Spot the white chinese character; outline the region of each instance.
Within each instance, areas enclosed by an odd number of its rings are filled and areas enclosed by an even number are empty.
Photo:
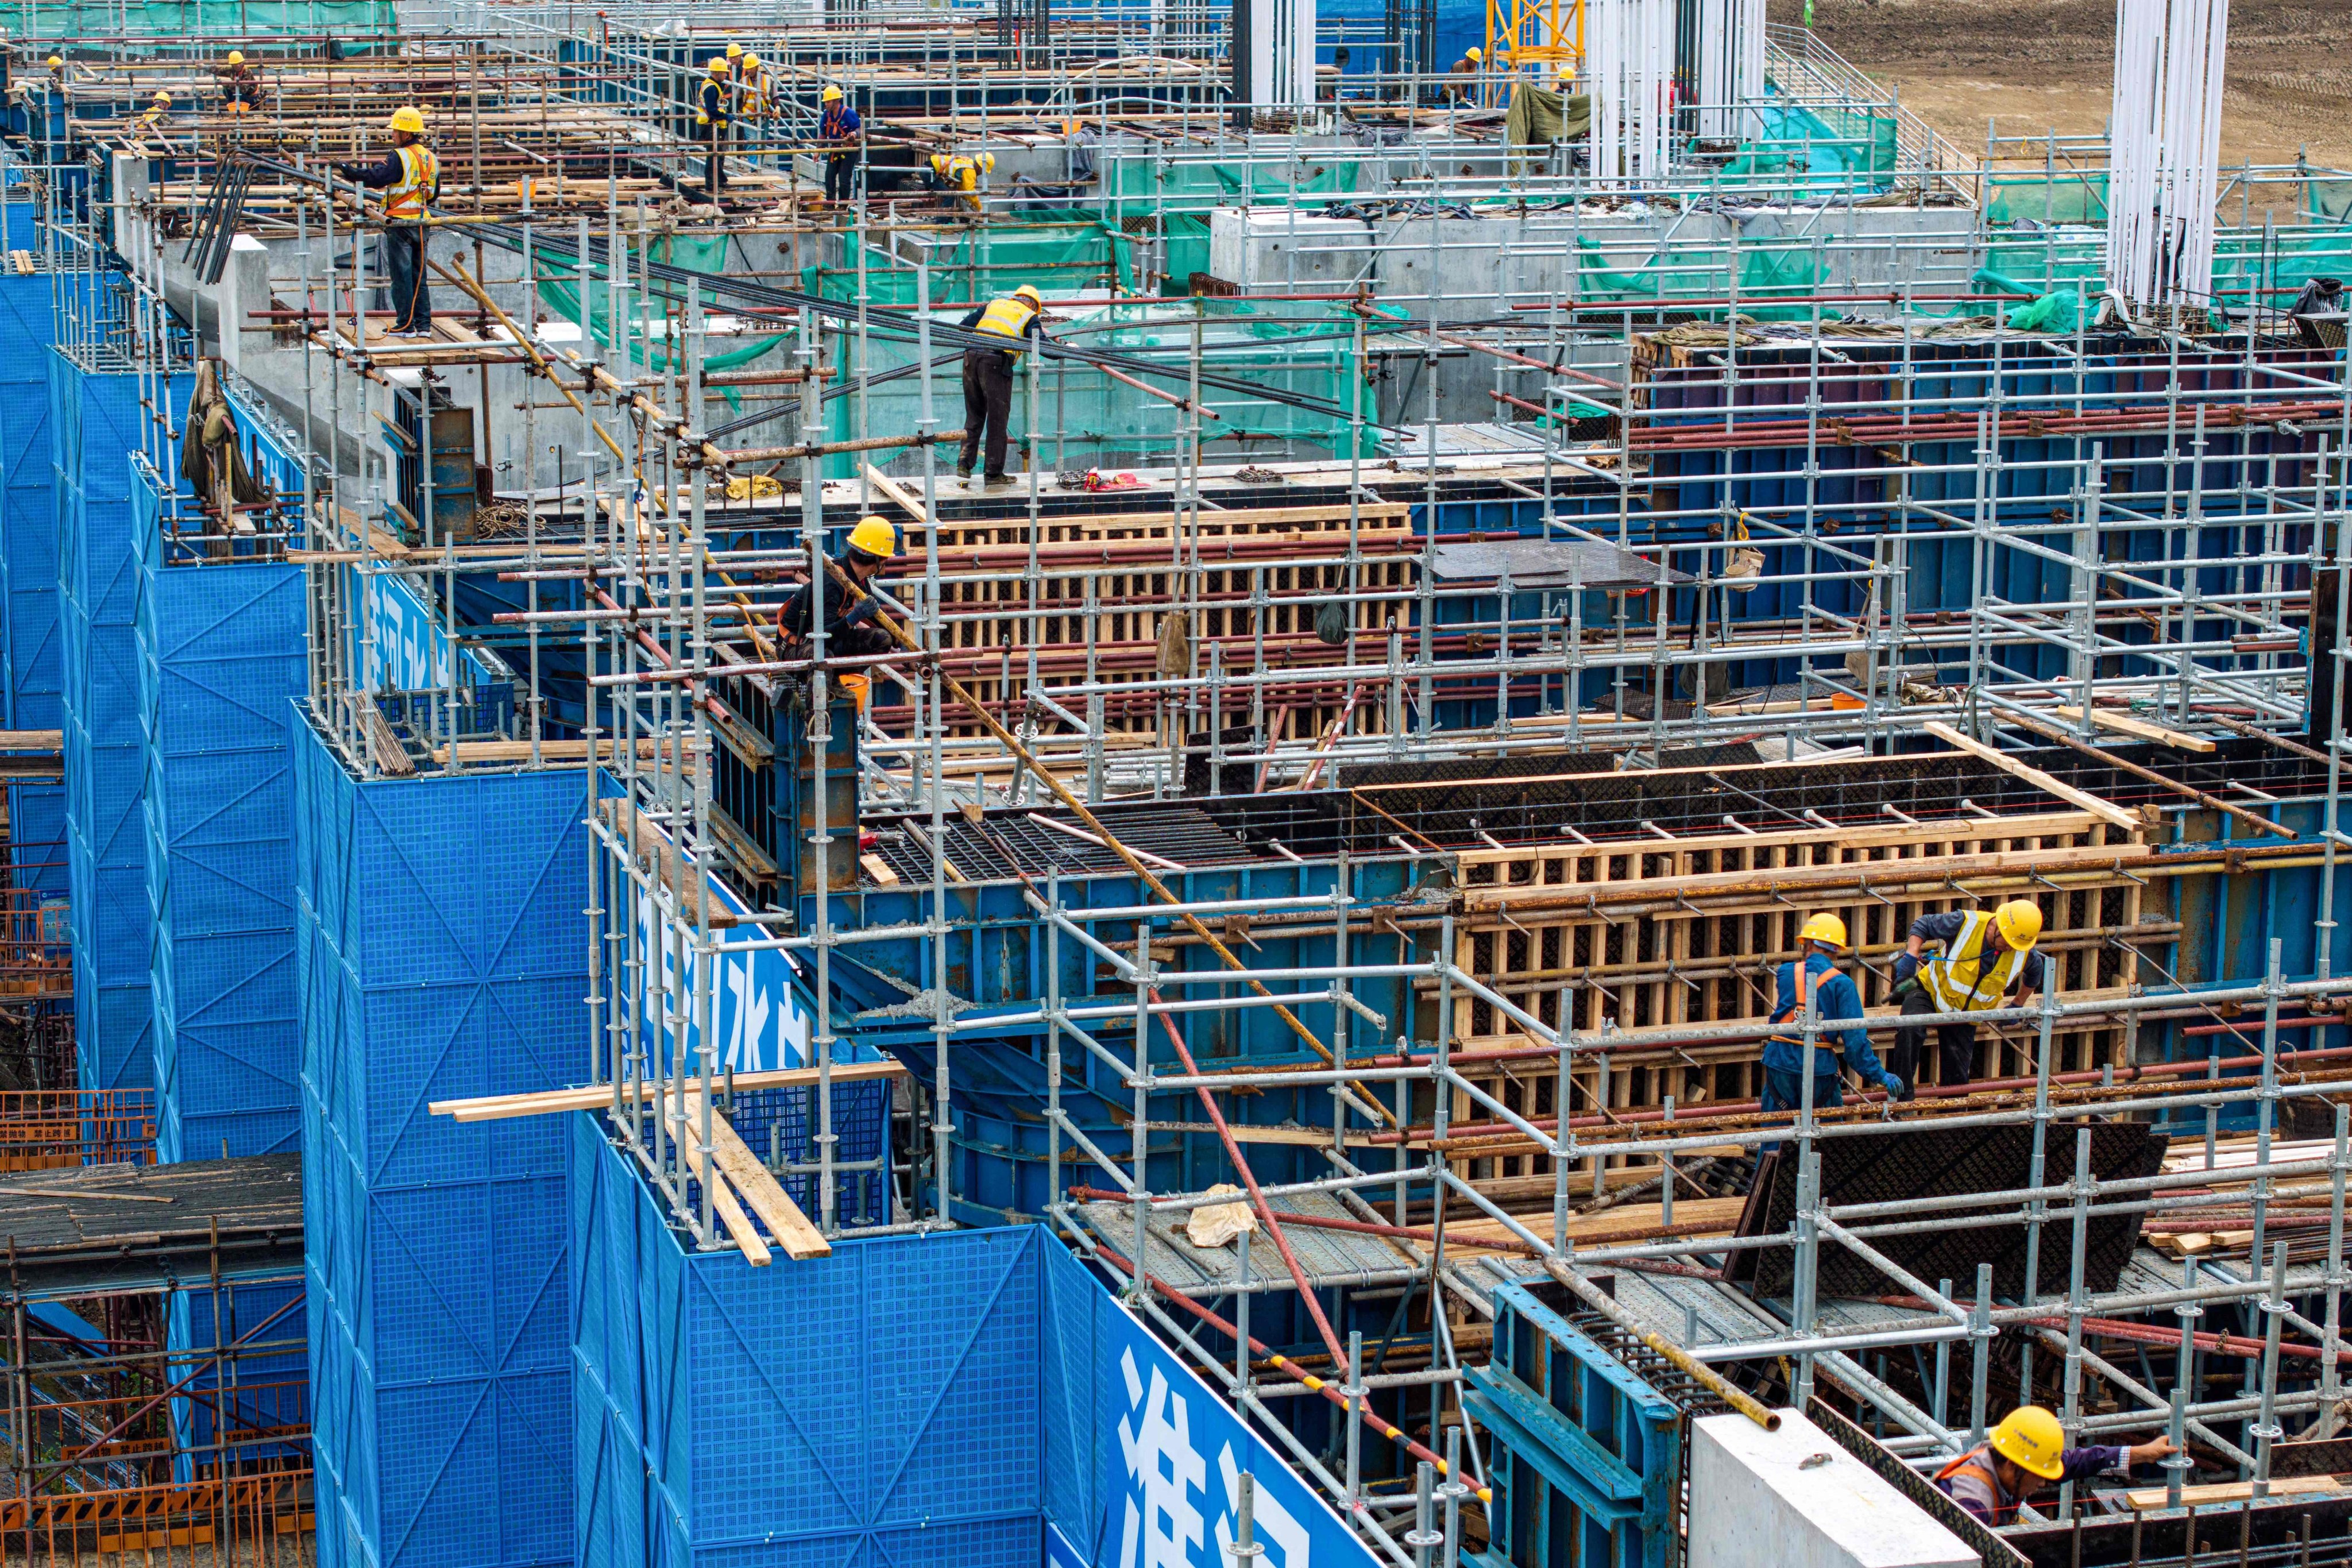
[[[1257,1561],[1262,1568],[1309,1568],[1310,1547],[1307,1530],[1270,1492],[1260,1471],[1253,1502],[1253,1542],[1265,1550],[1265,1555]],[[1216,1538],[1221,1563],[1233,1563],[1232,1552],[1238,1519],[1240,1475],[1230,1443],[1222,1448],[1217,1460],[1225,1492],[1225,1507],[1216,1521]]]
[[[1121,1568],[1192,1568],[1192,1551],[1204,1542],[1204,1521],[1192,1494],[1205,1491],[1207,1463],[1191,1444],[1188,1409],[1158,1367],[1152,1370],[1148,1389],[1138,1372],[1132,1352],[1122,1351],[1121,1363],[1131,1415],[1140,1416],[1135,1426],[1123,1416],[1118,1429],[1129,1472],[1136,1489],[1128,1498]]]

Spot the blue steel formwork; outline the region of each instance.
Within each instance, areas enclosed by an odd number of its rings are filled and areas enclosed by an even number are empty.
[[[56,479],[68,832],[79,1084],[84,1090],[152,1087],[153,1074],[150,970],[152,924],[148,903],[142,808],[147,752],[141,723],[137,620],[141,579],[133,541],[138,531],[153,523],[136,515],[130,454],[142,448],[140,377],[131,373],[90,373],[54,349],[47,359]]]
[[[14,730],[59,730],[64,721],[58,579],[57,521],[47,365],[54,332],[52,280],[47,274],[0,276],[0,603],[6,617],[0,628],[0,660],[5,663],[6,722]],[[8,788],[9,860],[17,884],[58,897],[68,890],[65,786],[61,784],[15,784]],[[18,204],[6,205],[12,247]]]
[[[1007,1568],[1138,1562],[1213,1568],[1229,1561],[1236,1480],[1244,1470],[1256,1479],[1256,1539],[1270,1547],[1267,1568],[1364,1568],[1375,1560],[1313,1492],[1043,1227],[1028,1226],[835,1242],[830,1258],[753,1268],[736,1251],[694,1252],[671,1227],[629,1153],[606,1142],[601,1117],[568,1116],[572,1352],[578,1499],[575,1561],[583,1568],[684,1568],[696,1563],[846,1568]]]
[[[294,733],[298,978],[303,1029],[305,1241],[321,1568],[450,1568],[569,1563],[572,1521],[562,1121],[553,1116],[466,1126],[428,1114],[433,1100],[553,1089],[585,1077],[587,847],[580,773],[531,772],[358,781],[308,721]]]
[[[299,1148],[299,1038],[295,990],[290,700],[306,691],[306,596],[301,567],[280,561],[190,559],[144,521],[156,516],[155,476],[142,468],[138,546],[142,584],[138,628],[141,712],[148,759],[144,807],[148,899],[154,929],[152,963],[158,1157],[165,1162],[243,1156]]]

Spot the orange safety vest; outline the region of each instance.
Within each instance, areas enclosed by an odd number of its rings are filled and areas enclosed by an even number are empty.
[[[402,168],[401,180],[387,189],[384,202],[386,218],[409,222],[423,222],[427,216],[427,206],[437,194],[438,174],[437,155],[420,142],[394,148]]]
[[[2013,1521],[2019,1504],[2019,1500],[2010,1497],[1989,1463],[1989,1450],[1983,1447],[1965,1453],[1944,1467],[1933,1479],[1937,1484],[1962,1472],[1974,1472],[1985,1481],[1995,1500],[1993,1524],[1998,1527]]]
[[[1776,1026],[1789,1022],[1795,1018],[1805,1005],[1815,1002],[1820,984],[1834,972],[1833,966],[1825,965],[1823,971],[1813,973],[1805,968],[1807,961],[1801,957],[1795,961],[1800,966],[1799,973],[1803,975],[1800,1000],[1772,1016],[1769,1021]],[[1784,1035],[1777,1035],[1771,1037],[1802,1047],[1801,1037]],[[1817,1052],[1824,1048],[1817,1044],[1814,1048]]]

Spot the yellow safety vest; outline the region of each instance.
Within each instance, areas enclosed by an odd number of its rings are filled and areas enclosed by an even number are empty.
[[[1923,957],[1918,972],[1923,984],[1946,1013],[1999,1008],[2026,954],[2014,948],[2005,949],[1989,966],[1985,961],[1994,919],[1990,912],[1976,911],[1967,914],[1963,927],[1941,954]]]
[[[438,174],[437,155],[421,143],[413,143],[394,149],[402,169],[401,180],[387,189],[384,203],[386,218],[420,223],[427,216],[427,206],[437,194]]]
[[[953,184],[957,188],[966,191],[977,189],[977,164],[971,158],[959,155],[933,154],[929,161],[933,173],[940,178]]]
[[[1029,325],[1039,313],[1024,300],[1013,295],[993,300],[987,307],[975,330],[982,334],[998,335],[1019,342],[1024,338]],[[1004,352],[1016,354],[1021,351],[1014,347]]]

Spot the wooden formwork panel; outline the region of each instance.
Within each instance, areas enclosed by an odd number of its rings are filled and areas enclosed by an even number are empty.
[[[1855,954],[1846,966],[1872,1015],[1893,1015],[1891,962],[1918,916],[2024,897],[2040,903],[2046,920],[2041,945],[2056,993],[2069,1000],[2116,993],[2136,980],[2135,941],[2164,939],[2143,922],[2142,883],[2128,868],[2147,854],[2137,835],[2075,811],[1983,820],[1552,847],[1463,855],[1463,914],[1456,926],[1455,963],[1555,1030],[1625,1035],[1623,1047],[1586,1054],[1573,1070],[1570,1110],[1656,1109],[1670,1093],[1681,1110],[1753,1100],[1760,1089],[1760,1040],[1697,1043],[1678,1037],[1682,1027],[1769,1017],[1777,967],[1796,956],[1797,931],[1806,916],[1827,910],[1844,919]],[[1558,1070],[1550,1059],[1530,1057],[1465,1073],[1522,1115],[1552,1115]],[[1463,1051],[1525,1049],[1543,1043],[1487,1002],[1456,998],[1452,1037]],[[2127,1030],[2105,1023],[2054,1033],[2053,1070],[2089,1070],[2127,1060]],[[2036,1031],[1979,1029],[1978,1078],[2032,1075]],[[1477,1161],[1476,1175],[1533,1175],[1547,1167],[1536,1156]],[[1463,1122],[1488,1121],[1491,1114],[1463,1095],[1452,1113]],[[1931,1036],[1922,1071],[1931,1084],[1937,1070]]]

